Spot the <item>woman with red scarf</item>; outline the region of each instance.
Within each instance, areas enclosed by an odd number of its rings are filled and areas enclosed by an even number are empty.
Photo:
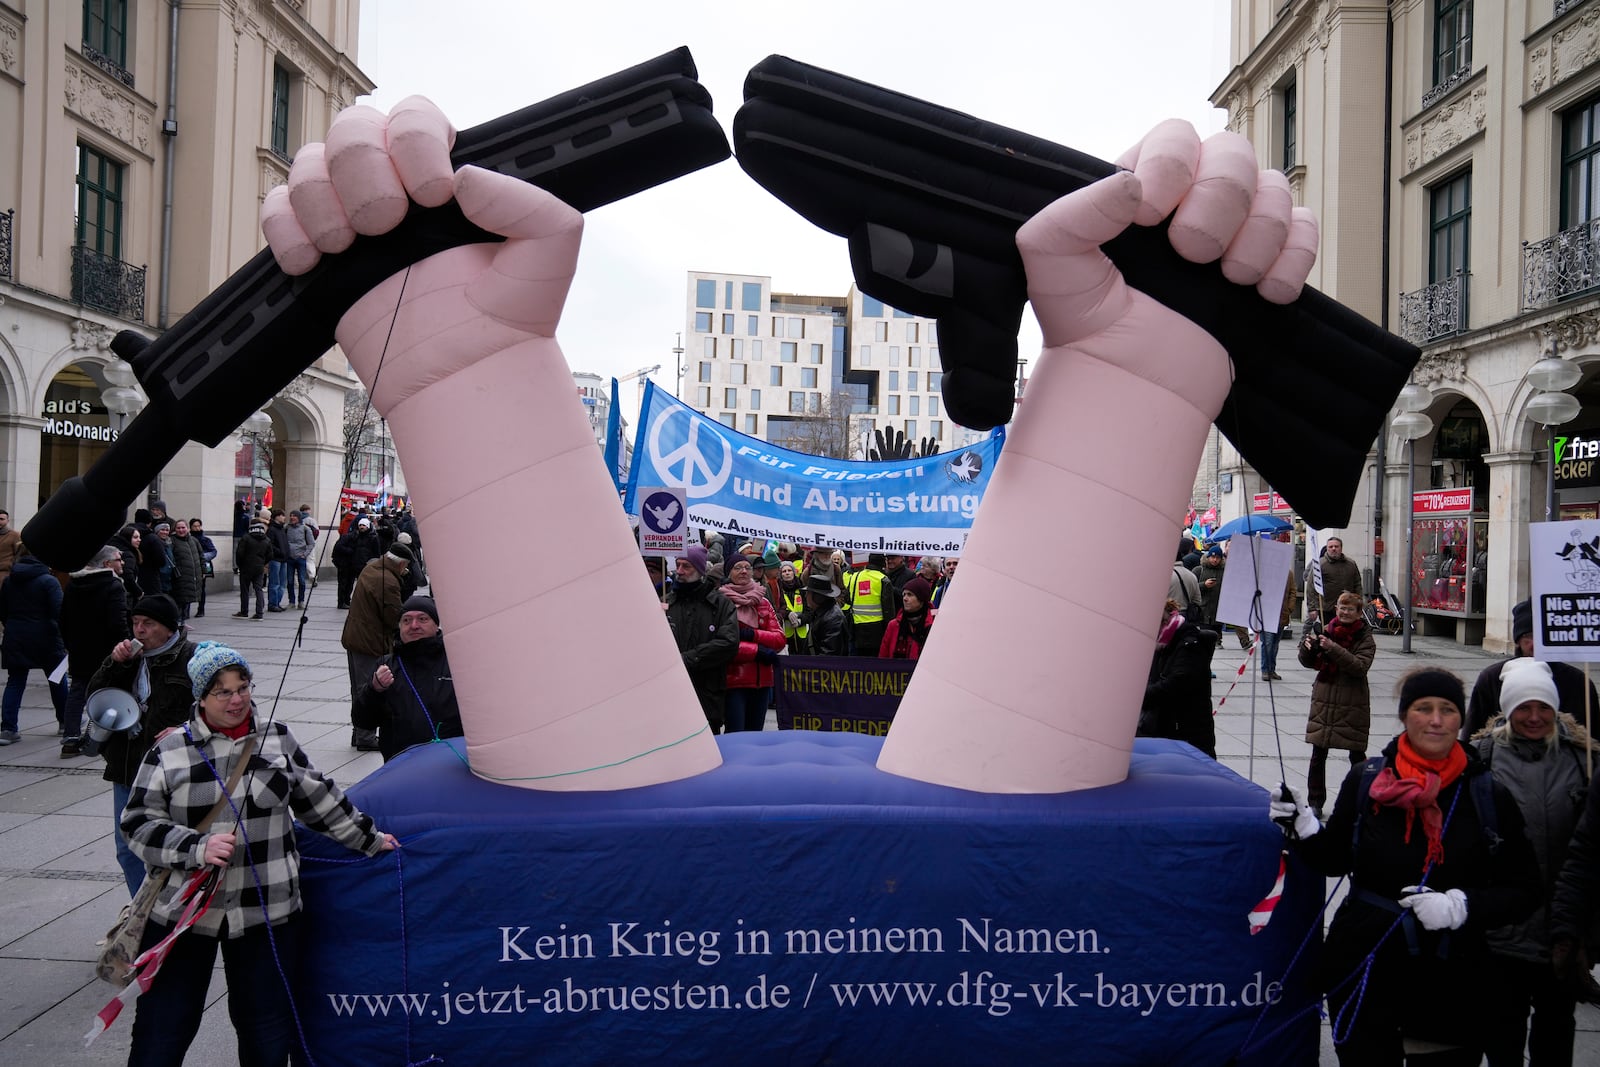
[[[928,605],[933,593],[931,583],[919,576],[907,581],[901,594],[902,608],[900,613],[888,623],[878,651],[878,658],[917,660],[926,641],[930,626],[937,612]]]
[[[1529,916],[1541,899],[1538,867],[1517,804],[1477,755],[1458,741],[1465,699],[1462,683],[1448,671],[1425,667],[1401,680],[1399,713],[1404,732],[1378,758],[1351,769],[1325,827],[1302,798],[1282,786],[1271,813],[1292,831],[1295,852],[1327,877],[1350,875],[1350,892],[1328,928],[1319,987],[1327,997],[1336,1052],[1341,1065],[1477,1065],[1482,1061],[1485,1013],[1471,1008],[1494,983],[1485,932]]]
[[[769,704],[777,652],[787,643],[774,610],[767,596],[767,587],[754,579],[752,564],[746,556],[736,555],[730,569],[728,581],[718,590],[734,604],[739,627],[739,648],[732,663],[727,667],[724,733],[763,730]]]
[[[1307,790],[1310,807],[1321,817],[1326,799],[1326,764],[1330,748],[1349,750],[1352,765],[1360,765],[1366,758],[1370,724],[1370,696],[1367,676],[1376,652],[1376,645],[1362,618],[1362,598],[1353,592],[1341,593],[1336,603],[1336,614],[1319,635],[1309,631],[1298,649],[1301,666],[1318,671],[1313,686],[1306,740],[1312,747]]]

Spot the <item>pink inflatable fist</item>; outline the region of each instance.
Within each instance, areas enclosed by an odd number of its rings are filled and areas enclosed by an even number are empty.
[[[602,790],[661,783],[710,770],[721,758],[650,586],[554,334],[576,264],[583,223],[580,213],[533,185],[476,167],[453,170],[449,154],[455,131],[434,105],[414,96],[386,116],[367,107],[349,108],[333,122],[326,145],[306,146],[286,188],[274,190],[262,206],[263,229],[277,261],[288,273],[303,273],[361,236],[387,232],[403,220],[412,203],[437,207],[453,197],[470,222],[506,239],[443,250],[392,276],[356,302],[338,323],[336,338],[394,433],[414,499],[447,640],[472,769],[482,777],[532,788]],[[566,534],[576,525],[589,533],[575,543]]]
[[[1109,785],[1125,778],[1168,578],[1175,536],[1209,429],[1230,390],[1232,369],[1223,347],[1200,327],[1130,286],[1099,247],[1133,224],[1154,224],[1172,214],[1168,235],[1176,252],[1194,262],[1219,261],[1226,276],[1279,303],[1296,299],[1314,262],[1317,233],[1311,214],[1291,207],[1283,175],[1259,171],[1247,142],[1227,132],[1201,142],[1188,123],[1162,123],[1121,161],[1130,168],[1056,201],[1022,227],[1017,237],[1045,347],[962,555],[960,578],[950,589],[884,745],[878,767],[903,776],[985,792],[1056,792]],[[1015,545],[1034,536],[1055,538],[1066,556],[1086,562],[1068,583],[1041,582]],[[1145,428],[1139,448],[1121,448],[1130,420]],[[1023,626],[996,626],[1001,618],[1027,620]]]

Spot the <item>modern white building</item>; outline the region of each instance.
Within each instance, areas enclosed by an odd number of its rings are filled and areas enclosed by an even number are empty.
[[[1324,247],[1310,283],[1423,347],[1423,360],[1412,378],[1425,421],[1401,419],[1376,443],[1346,541],[1346,551],[1376,568],[1396,595],[1410,587],[1421,626],[1500,651],[1510,645],[1510,606],[1529,594],[1527,522],[1545,519],[1550,484],[1554,519],[1600,515],[1600,463],[1551,462],[1553,451],[1600,437],[1600,5],[1589,0],[1233,0],[1231,70],[1211,99],[1228,111],[1230,128],[1252,140],[1261,163],[1286,170],[1296,199],[1321,217]],[[1199,480],[1219,490],[1222,518],[1244,513],[1269,490],[1225,444]],[[1408,421],[1419,432],[1412,468],[1405,431]],[[1417,495],[1406,494],[1413,472]]]
[[[123,392],[107,407],[110,338],[124,328],[154,336],[173,324],[263,246],[256,218],[265,192],[286,179],[292,154],[302,143],[321,139],[334,114],[374,88],[355,60],[360,4],[355,0],[247,0],[194,4],[131,0],[0,0],[0,503],[20,526],[65,479],[83,472],[115,439],[138,399]],[[320,516],[336,499],[343,475],[345,397],[357,384],[335,349],[319,355],[286,391],[262,401],[272,427],[258,436],[271,452],[256,469],[261,482],[269,471],[277,504],[311,503]],[[215,449],[189,444],[153,485],[176,516],[202,515],[214,533],[227,533],[233,501],[247,489],[252,468],[245,437],[234,436]]]
[[[897,430],[916,445],[931,438],[937,452],[956,448],[974,436],[944,416],[936,321],[896,310],[852,287],[843,296],[816,296],[773,292],[770,276],[694,271],[688,275],[680,397],[700,411],[741,432],[800,451],[828,436],[841,445],[840,458],[862,458],[872,443],[874,430]],[[815,426],[823,416],[836,424],[830,433]]]

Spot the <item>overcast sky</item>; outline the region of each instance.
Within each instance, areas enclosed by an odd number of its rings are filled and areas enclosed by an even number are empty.
[[[707,3],[696,0],[531,4],[524,0],[384,0],[364,5],[358,62],[378,87],[368,102],[385,109],[413,92],[433,98],[458,127],[471,126],[687,44],[725,130],[730,129],[749,67],[776,52],[1023,130],[1110,160],[1159,120],[1175,116],[1192,120],[1203,134],[1222,129],[1226,117],[1207,101],[1228,70],[1228,0],[900,0],[816,0],[803,4]],[[845,242],[812,226],[753,182],[731,160],[589,214],[577,278],[558,335],[572,368],[617,376],[660,362],[657,384],[671,388],[675,335],[683,329],[687,271],[700,270],[770,275],[774,291],[843,295],[851,282]],[[1021,345],[1023,356],[1038,348],[1038,330],[1028,317]],[[636,404],[636,392],[624,389],[624,405]]]

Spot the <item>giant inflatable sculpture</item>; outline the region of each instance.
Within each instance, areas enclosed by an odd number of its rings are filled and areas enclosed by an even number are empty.
[[[1316,224],[1242,138],[1162,123],[1116,165],[1063,165],[1059,147],[777,57],[756,68],[734,138],[746,170],[850,241],[859,284],[894,304],[939,315],[950,408],[983,425],[1009,415],[1009,349],[985,358],[984,338],[1015,331],[1023,278],[1047,345],[963,556],[964,566],[887,739],[809,734],[711,736],[656,603],[555,338],[588,207],[700,167],[726,154],[684,52],[602,81],[621,97],[596,103],[595,85],[557,99],[590,110],[531,148],[510,132],[477,158],[427,100],[345,111],[262,206],[272,263],[252,264],[272,299],[250,311],[208,307],[188,342],[163,337],[162,375],[146,350],[134,362],[168,422],[199,394],[219,407],[209,435],[257,406],[203,390],[257,320],[297,323],[302,300],[316,323],[252,381],[279,386],[331,331],[395,432],[427,545],[465,724],[465,741],[420,746],[351,791],[405,846],[390,857],[356,862],[305,834],[305,896],[317,957],[296,992],[307,1040],[318,1062],[797,1062],[1283,1063],[1315,1059],[1315,1015],[1272,1020],[1270,1010],[1314,997],[1287,969],[1320,892],[1292,866],[1276,922],[1255,937],[1245,915],[1282,874],[1263,792],[1180,744],[1132,740],[1175,523],[1213,420],[1251,451],[1305,439],[1284,411],[1330,351],[1360,362],[1365,393],[1328,439],[1331,452],[1363,451],[1417,353],[1304,287],[1317,248]],[[104,507],[93,471],[29,525],[28,544],[59,565],[101,543],[60,524],[68,510]],[[918,174],[1017,192],[970,218],[902,206],[908,152]],[[1097,560],[1065,588],[1039,589],[1012,547],[1046,534],[1073,557]],[[580,148],[656,121],[667,139],[640,153],[586,155]],[[1348,490],[1295,482],[1300,506],[1332,522],[1349,508]],[[1160,447],[1117,448],[1132,410]],[[517,528],[518,568],[501,567],[505,527]],[[528,160],[555,161],[555,180],[518,172]],[[582,157],[585,181],[560,181],[565,156]],[[181,445],[174,422],[144,439]],[[1276,327],[1307,347],[1259,340]]]

